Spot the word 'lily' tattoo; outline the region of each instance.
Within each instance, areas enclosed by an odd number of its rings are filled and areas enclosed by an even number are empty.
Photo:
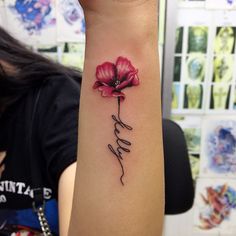
[[[112,97],[117,98],[118,102],[118,111],[117,115],[112,115],[112,119],[114,122],[114,133],[116,140],[116,145],[115,149],[111,144],[108,144],[108,148],[117,159],[121,168],[121,172],[120,181],[122,185],[124,185],[123,178],[125,174],[125,170],[123,162],[124,161],[123,156],[124,153],[130,153],[130,149],[131,143],[127,140],[120,137],[121,129],[125,129],[131,131],[134,129],[123,121],[120,116],[121,104],[125,99],[125,94],[121,91],[126,88],[134,86],[138,86],[140,82],[138,76],[138,71],[127,58],[122,57],[118,57],[116,63],[114,64],[110,62],[106,62],[98,66],[96,70],[96,81],[93,86],[93,89],[98,89],[103,97]]]

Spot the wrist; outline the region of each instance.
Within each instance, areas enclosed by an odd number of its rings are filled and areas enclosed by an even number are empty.
[[[157,22],[157,11],[158,13],[157,4],[157,0],[114,0],[112,1],[106,1],[106,4],[102,3],[94,9],[93,8],[85,9],[86,27],[87,29],[94,28],[103,27],[103,31],[113,28],[116,30],[127,28],[132,31],[140,29],[140,30],[152,28],[154,23],[155,25]]]
[[[129,11],[124,10],[123,14],[119,14],[120,8],[114,11],[113,16],[111,13],[103,14],[91,13],[86,15],[86,33],[87,41],[88,45],[97,45],[97,47],[102,46],[103,50],[110,47],[113,51],[117,46],[120,50],[124,49],[125,45],[129,45],[129,47],[134,47],[135,50],[142,49],[144,45],[152,45],[154,50],[157,43],[158,20],[157,11],[157,7],[155,3],[151,5],[145,6],[144,5],[133,8]]]
[[[121,12],[120,16],[127,12],[134,11],[132,10],[140,9],[144,10],[148,8],[152,5],[157,5],[157,0],[106,0],[108,1],[100,0],[93,1],[87,0],[79,0],[79,1],[83,8],[86,16],[88,16],[92,14],[105,15],[110,16],[117,15]]]

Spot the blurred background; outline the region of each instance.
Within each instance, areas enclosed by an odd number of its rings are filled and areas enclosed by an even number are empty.
[[[178,215],[166,216],[164,236],[196,236],[209,235],[236,236],[236,64],[235,51],[236,29],[236,0],[230,0],[169,0],[161,2],[160,27],[159,45],[161,54],[163,106],[163,117],[171,119],[178,123],[184,132],[188,149],[195,189],[194,205],[188,212]]]

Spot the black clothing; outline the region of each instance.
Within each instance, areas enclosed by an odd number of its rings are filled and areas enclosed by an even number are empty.
[[[44,197],[48,199],[46,212],[49,213],[47,217],[54,234],[58,234],[57,198],[58,182],[61,174],[68,166],[76,161],[77,154],[78,120],[79,102],[80,88],[79,84],[72,79],[64,76],[57,76],[59,77],[48,78],[42,87],[33,127],[35,135],[33,137],[36,144],[34,148],[34,158],[38,159],[39,167],[42,172],[44,187]],[[0,224],[20,225],[32,228],[40,229],[39,223],[35,214],[32,210],[32,185],[29,155],[29,137],[30,121],[35,100],[35,91],[33,88],[30,92],[5,111],[0,120],[0,151],[6,151],[7,155],[3,163],[4,169],[0,171]]]

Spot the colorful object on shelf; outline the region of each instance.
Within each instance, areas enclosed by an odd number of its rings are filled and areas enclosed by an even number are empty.
[[[40,31],[41,30],[46,27],[51,25],[55,25],[56,20],[54,19],[56,18],[51,18],[50,14],[52,9],[51,4],[51,0],[34,0],[28,1],[16,0],[14,5],[10,5],[9,7],[15,12],[18,17],[18,18],[22,23],[29,34],[33,34]]]
[[[201,224],[199,228],[207,230],[215,228],[219,226],[224,221],[230,218],[231,211],[236,208],[236,190],[230,187],[226,184],[223,185],[220,185],[216,187],[211,187],[211,186],[206,188],[206,194],[201,194],[202,199],[205,205],[205,207],[201,209],[199,217]]]
[[[229,128],[221,126],[223,125],[219,125],[213,130],[215,131],[209,134],[208,143],[208,152],[209,164],[209,168],[215,172],[220,174],[225,173],[236,173],[236,138],[235,134],[232,129],[233,128],[227,127]]]

